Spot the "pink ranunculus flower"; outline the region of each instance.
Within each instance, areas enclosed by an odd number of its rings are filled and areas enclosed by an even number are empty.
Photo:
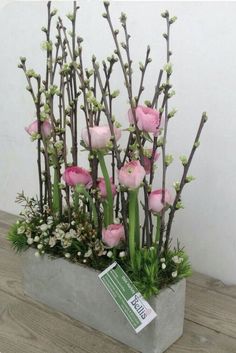
[[[102,233],[102,239],[105,244],[111,248],[119,245],[121,241],[125,240],[125,235],[124,226],[121,224],[109,224],[107,228],[103,228]]]
[[[105,179],[103,178],[99,178],[98,183],[98,187],[100,190],[100,192],[102,199],[106,199],[107,197],[107,192],[106,188]],[[115,194],[116,196],[116,185],[112,183],[112,178],[110,178],[112,194],[114,198]]]
[[[148,149],[148,155],[150,155],[150,157],[144,155],[144,168],[146,172],[146,174],[150,174],[151,168],[151,163],[152,149]],[[155,152],[153,162],[153,163],[157,161],[160,155],[160,153],[156,151]]]
[[[106,147],[109,142],[111,138],[111,134],[110,127],[107,125],[103,126],[98,126],[90,127],[89,129],[91,137],[91,145],[92,149],[101,149]],[[81,135],[82,139],[87,146],[89,146],[89,138],[88,129],[84,128]],[[117,141],[120,139],[121,135],[121,130],[115,127],[114,128],[115,140]]]
[[[162,189],[157,189],[159,190],[152,191],[149,196],[149,210],[150,210],[156,213],[160,213],[163,209],[165,207],[172,204],[172,197],[170,193],[166,188],[164,191],[164,203],[162,203]]]
[[[135,189],[139,187],[143,180],[146,174],[144,167],[142,166],[138,160],[134,160],[132,161],[127,163],[119,170],[118,171],[118,177],[120,184],[125,186],[131,189]]]
[[[160,121],[160,114],[157,110],[144,106],[138,106],[135,110],[136,117],[137,123],[138,128],[142,131],[150,133],[154,133],[155,136],[157,136],[159,131]],[[131,108],[128,113],[129,121],[129,122],[133,124],[134,122],[134,118]]]
[[[77,166],[73,166],[66,168],[63,174],[63,180],[70,186],[75,186],[80,184],[85,186],[88,190],[92,185],[92,178],[88,170],[85,169]]]
[[[44,137],[49,137],[51,135],[52,127],[49,121],[47,120],[45,120],[41,125],[41,130]],[[38,122],[38,120],[35,120],[27,127],[25,129],[28,134],[32,136],[33,135],[39,133]]]

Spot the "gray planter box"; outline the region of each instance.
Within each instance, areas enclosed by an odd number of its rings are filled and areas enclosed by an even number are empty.
[[[37,259],[34,255],[34,251],[30,249],[24,255],[24,289],[25,293],[36,300],[70,316],[114,338],[143,353],[162,353],[182,335],[183,331],[185,296],[185,290],[186,282],[183,280],[169,288],[162,290],[158,296],[151,298],[150,303],[152,307],[157,313],[157,317],[138,334],[136,334],[99,279],[97,271],[81,265],[71,263],[63,259],[57,259],[53,260],[46,255]]]

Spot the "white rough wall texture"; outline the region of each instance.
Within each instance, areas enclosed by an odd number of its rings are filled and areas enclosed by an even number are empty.
[[[132,36],[131,52],[137,70],[139,61],[144,60],[146,44],[151,44],[153,61],[148,70],[143,98],[148,99],[152,94],[159,70],[165,62],[165,42],[161,35],[165,30],[165,23],[159,14],[167,8],[172,15],[176,15],[179,19],[173,26],[171,45],[174,54],[172,60],[174,67],[173,82],[176,94],[169,106],[179,109],[177,115],[170,123],[168,151],[175,156],[175,161],[168,171],[168,182],[169,186],[181,176],[181,169],[178,156],[189,152],[202,111],[208,111],[209,119],[201,140],[201,145],[192,166],[190,173],[197,178],[195,182],[185,188],[183,199],[186,209],[178,212],[173,229],[174,243],[178,237],[189,253],[194,269],[221,279],[228,283],[236,283],[236,274],[233,270],[236,266],[235,203],[236,195],[236,159],[234,155],[236,148],[236,101],[235,96],[236,60],[235,21],[236,2],[186,2],[112,1],[111,12],[117,27],[120,11],[127,12],[129,30]],[[24,189],[26,194],[33,195],[37,189],[36,148],[24,131],[24,127],[34,119],[34,110],[30,95],[25,89],[26,83],[23,74],[17,67],[19,56],[27,56],[28,66],[44,74],[44,53],[40,48],[40,44],[44,39],[41,26],[46,24],[46,2],[28,2],[15,1],[5,5],[1,4],[0,13],[1,30],[0,35],[1,50],[0,59],[0,151],[0,209],[15,213],[20,210],[14,203],[16,193]],[[94,52],[99,60],[112,53],[113,45],[106,21],[101,17],[103,10],[102,2],[81,0],[79,13],[78,30],[84,39],[85,64],[90,65],[89,59]],[[122,124],[127,128],[127,100],[120,71],[116,70],[113,86],[122,90],[120,99],[115,106],[115,114]],[[72,8],[72,1],[53,3],[63,17]],[[136,70],[134,81],[137,89],[140,71]],[[86,162],[85,155],[80,154],[79,161],[83,166]],[[160,186],[160,177],[157,173],[156,186]],[[85,123],[81,115],[81,127]]]

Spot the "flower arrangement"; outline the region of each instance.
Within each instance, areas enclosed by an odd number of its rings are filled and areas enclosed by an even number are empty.
[[[159,73],[152,97],[143,102],[144,83],[146,70],[151,62],[149,45],[147,48],[144,63],[139,63],[140,75],[140,84],[137,94],[133,90],[133,64],[130,51],[130,35],[128,31],[126,14],[122,13],[120,17],[121,26],[125,40],[120,43],[119,30],[114,28],[110,12],[110,4],[105,0],[103,16],[108,23],[115,47],[114,53],[99,65],[94,55],[91,61],[91,67],[85,68],[83,60],[83,39],[76,34],[76,22],[79,6],[74,1],[73,12],[67,15],[72,28],[68,30],[59,16],[56,22],[57,35],[54,43],[52,39],[51,28],[57,11],[51,9],[51,2],[47,3],[48,17],[47,27],[41,28],[47,38],[42,47],[46,50],[46,65],[44,78],[26,65],[26,58],[21,57],[19,67],[23,70],[28,84],[27,88],[33,99],[37,119],[25,129],[37,146],[37,160],[39,187],[38,197],[27,198],[23,192],[17,196],[17,202],[24,206],[20,219],[9,230],[9,239],[16,251],[22,251],[31,247],[35,248],[35,256],[40,256],[46,253],[90,266],[96,269],[102,270],[115,260],[119,262],[146,298],[158,293],[160,289],[190,275],[191,269],[188,257],[178,243],[174,248],[170,246],[172,225],[176,211],[182,208],[182,189],[195,178],[187,174],[198,145],[202,129],[207,119],[206,113],[202,114],[199,127],[189,155],[180,157],[183,169],[182,179],[174,183],[173,190],[168,189],[166,183],[166,175],[173,158],[167,151],[167,134],[169,122],[177,114],[175,109],[169,110],[169,102],[174,94],[171,82],[172,72],[170,42],[170,31],[177,17],[170,17],[168,10],[161,14],[166,21],[167,31],[163,34],[167,48],[166,63]],[[116,87],[112,87],[111,78],[115,68],[119,64],[122,71],[129,104],[127,111],[127,124],[123,130],[116,118],[113,104],[120,94]],[[80,156],[87,153],[89,168],[82,167]],[[123,134],[128,136],[126,146],[120,144],[120,139]],[[154,178],[156,173],[160,185],[159,189]]]

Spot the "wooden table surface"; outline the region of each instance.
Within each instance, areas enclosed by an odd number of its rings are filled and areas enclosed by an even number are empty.
[[[6,234],[9,226],[17,218],[4,212],[0,212],[0,353],[131,353],[135,351],[116,341],[68,317],[30,299],[23,294],[22,281],[22,256],[13,253],[6,238]],[[184,334],[166,353],[236,353],[236,286],[226,286],[221,282],[198,273],[194,273],[187,283],[187,295]]]

